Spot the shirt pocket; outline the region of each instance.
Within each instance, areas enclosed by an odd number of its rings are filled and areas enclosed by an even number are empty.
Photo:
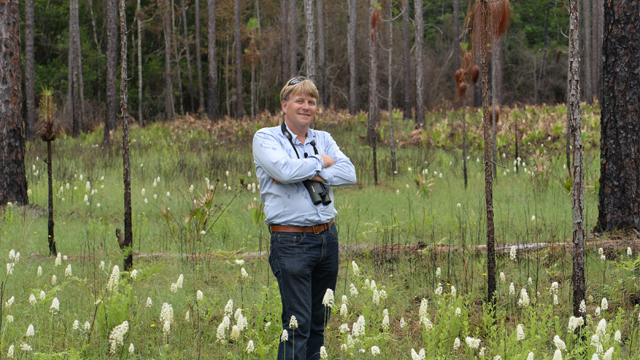
[[[278,233],[275,240],[276,240],[274,245],[279,247],[290,246],[296,246],[301,244],[304,240],[304,236],[300,233]]]

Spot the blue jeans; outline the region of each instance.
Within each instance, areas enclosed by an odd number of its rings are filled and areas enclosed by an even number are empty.
[[[338,234],[334,223],[329,229],[319,234],[308,232],[291,233],[285,232],[272,232],[271,237],[271,250],[269,258],[272,271],[278,282],[282,305],[282,317],[283,329],[288,330],[288,342],[280,342],[277,360],[320,360],[320,348],[324,342],[324,328],[329,319],[331,309],[323,305],[322,301],[327,289],[335,290],[339,265]],[[292,314],[296,317],[299,327],[295,330],[290,330],[289,325]]]

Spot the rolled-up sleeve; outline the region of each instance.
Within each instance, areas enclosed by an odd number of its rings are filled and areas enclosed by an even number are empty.
[[[323,159],[319,156],[311,156],[305,159],[301,159],[291,158],[283,148],[283,145],[275,137],[275,135],[261,130],[256,133],[253,140],[253,154],[256,161],[270,177],[279,182],[284,184],[295,183],[310,179],[319,173],[323,166]]]
[[[322,169],[318,175],[327,181],[327,185],[336,186],[353,185],[357,182],[355,167],[347,156],[342,152],[337,144],[331,136],[331,135],[325,132],[324,135],[326,143],[326,155],[330,156],[335,161],[335,165]]]

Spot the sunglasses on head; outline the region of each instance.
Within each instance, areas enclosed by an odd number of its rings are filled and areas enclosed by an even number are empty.
[[[315,83],[311,80],[305,77],[301,76],[299,77],[297,77],[289,81],[290,82],[286,85],[289,86],[295,85],[297,84],[304,81],[310,81],[315,87]]]

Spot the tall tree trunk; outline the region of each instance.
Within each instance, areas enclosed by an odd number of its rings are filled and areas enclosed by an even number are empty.
[[[632,229],[640,230],[640,74],[638,70],[640,66],[640,33],[636,29],[640,29],[640,5],[638,1],[613,0],[605,2],[604,10],[603,69],[602,113],[601,120],[601,161],[599,199],[599,214],[597,228],[601,231]]]
[[[235,54],[236,76],[236,119],[242,120],[243,116],[243,90],[242,67],[242,54],[241,31],[240,23],[241,13],[241,0],[235,0],[234,13],[234,32]]]
[[[491,122],[489,118],[489,104],[487,50],[488,32],[486,18],[483,13],[480,17],[480,50],[482,85],[483,128],[484,147],[485,192],[487,223],[487,262],[488,290],[487,299],[488,303],[495,305],[496,295],[496,271],[495,248],[495,238],[492,184],[493,179],[492,174],[492,168],[491,153],[492,145]]]
[[[473,105],[475,108],[483,106],[483,100],[482,85],[478,86],[478,82],[474,84]],[[477,54],[481,52],[480,45],[480,36],[474,36],[474,53]],[[474,56],[475,64],[479,67],[481,67],[481,56]],[[473,25],[476,27],[480,27],[480,20],[474,17],[475,24]]]
[[[318,42],[317,67],[317,71],[316,75],[317,79],[316,84],[318,84],[318,89],[320,93],[320,103],[323,107],[327,106],[326,86],[325,51],[325,40],[324,19],[323,0],[316,0],[317,10],[317,16],[318,32],[317,36]]]
[[[201,49],[200,24],[200,0],[195,0],[195,58],[196,62],[197,78],[196,82],[198,87],[198,97],[199,101],[198,110],[198,114],[202,117],[204,113],[205,104],[202,81]]]
[[[315,82],[317,80],[316,75],[317,70],[316,65],[316,55],[315,48],[316,44],[315,31],[315,24],[313,0],[304,0],[305,13],[306,27],[306,33],[307,37],[306,42],[305,61],[306,67],[306,76]]]
[[[177,49],[176,31],[180,30],[176,28],[175,21],[175,7],[174,0],[171,0],[170,4],[171,16],[171,23],[170,32],[172,40],[172,51],[175,55],[176,69],[179,106],[180,108],[180,114],[184,114],[184,97],[182,84],[181,69],[180,62],[181,64],[181,53]]]
[[[215,13],[216,0],[208,0],[208,59],[208,91],[207,114],[209,120],[216,120],[218,115],[217,88],[217,75],[216,52],[216,11]]]
[[[196,110],[195,108],[194,91],[192,73],[191,59],[189,45],[189,39],[187,18],[186,9],[184,0],[181,0],[182,13],[184,32],[184,37],[186,53],[187,63],[187,69],[189,84],[190,98],[190,102],[192,114]]]
[[[377,44],[378,38],[377,27],[375,23],[380,21],[380,12],[374,5],[376,0],[370,0],[371,28],[371,32],[369,38],[369,62],[370,66],[369,71],[369,107],[368,130],[368,138],[373,150],[373,166],[374,180],[376,185],[378,184],[377,163],[376,149],[378,136],[377,135],[377,128],[376,126],[379,122],[379,112],[378,93],[377,86],[378,82],[377,65]],[[377,16],[379,20],[375,20]]]
[[[231,41],[228,36],[226,44],[225,71],[225,101],[227,113],[227,116],[231,117],[230,97],[229,74],[230,43]]]
[[[281,81],[283,87],[290,77],[289,54],[290,54],[289,47],[288,22],[288,0],[280,0],[280,8],[281,12],[280,21],[280,29],[281,51],[280,55],[281,59]]]
[[[70,68],[67,70],[71,72],[71,93],[72,97],[70,101],[72,108],[72,131],[73,137],[77,137],[80,133],[81,127],[79,95],[78,82],[78,57],[76,53],[78,49],[76,46],[76,35],[77,37],[75,22],[78,21],[78,0],[71,0],[70,3],[69,30],[69,46]]]
[[[118,5],[117,0],[106,0],[107,41],[106,62],[106,93],[105,124],[103,138],[105,144],[110,142],[110,131],[115,129],[117,118],[117,39],[118,35],[117,26],[117,7]]]
[[[84,92],[83,69],[82,61],[81,40],[79,21],[79,13],[78,4],[76,3],[75,11],[74,30],[74,39],[75,73],[77,74],[76,79],[77,83],[73,86],[78,88],[79,115],[79,119],[78,119],[81,131],[86,132],[86,124],[84,100]]]
[[[590,0],[583,0],[583,7],[582,5],[584,16],[583,20],[584,32],[584,65],[583,69],[584,75],[584,93],[587,103],[592,103],[593,99],[592,84],[591,74],[592,76],[591,56],[590,52],[591,48],[591,7]]]
[[[131,270],[133,264],[132,245],[132,218],[131,195],[130,160],[129,158],[128,115],[127,103],[128,101],[127,76],[127,36],[121,36],[121,82],[120,86],[121,90],[121,114],[123,121],[123,143],[122,147],[123,157],[124,202],[124,222],[125,234],[124,244],[126,257],[124,261],[124,270],[127,271]],[[120,18],[120,25],[121,34],[127,34],[126,16],[125,9],[125,0],[120,0],[120,6],[119,10]]]
[[[356,54],[357,18],[358,0],[348,0],[349,9],[348,10],[349,14],[348,19],[348,51],[349,73],[349,111],[351,115],[355,115],[359,109],[357,97],[357,67],[356,60],[357,62]]]
[[[2,79],[2,86],[0,86],[0,145],[0,196],[0,205],[4,205],[8,202],[26,205],[29,201],[27,193],[27,184],[24,161],[25,155],[25,145],[23,135],[23,122],[21,116],[22,99],[20,57],[21,52],[20,35],[20,25],[19,2],[15,0],[6,0],[0,7],[0,57],[3,61],[0,67],[0,79]]]
[[[416,73],[416,115],[415,124],[417,128],[424,128],[425,124],[424,99],[424,87],[425,89],[424,76],[423,49],[424,39],[423,10],[422,1],[415,1],[415,20],[414,18],[416,37],[415,41]]]
[[[591,43],[592,47],[591,54],[592,58],[591,62],[592,68],[592,91],[594,96],[597,97],[600,103],[602,100],[602,56],[603,38],[604,16],[604,5],[603,0],[592,0],[593,12],[592,10],[593,27],[592,34],[593,34]]]
[[[545,25],[544,39],[544,43],[542,57],[542,62],[539,80],[538,83],[538,90],[535,95],[536,97],[536,103],[539,103],[545,100],[543,98],[544,90],[543,92],[544,87],[544,83],[546,67],[546,60],[548,48],[548,37],[549,21],[550,11],[552,3],[552,0],[548,0]]]
[[[26,134],[28,139],[33,139],[34,127],[37,120],[37,114],[35,94],[35,63],[34,40],[34,0],[25,0],[25,73],[26,117]]]
[[[464,185],[466,190],[468,185],[467,166],[467,146],[466,142],[467,138],[466,131],[466,113],[465,102],[465,98],[463,95],[463,101],[462,105],[463,109],[463,169]]]
[[[165,87],[164,91],[165,111],[165,119],[171,122],[174,118],[173,88],[173,84],[171,70],[171,11],[170,7],[171,5],[170,0],[161,0],[163,8],[162,7],[163,15],[163,28],[165,44],[165,51],[164,58],[165,56],[164,77]],[[111,2],[116,0],[107,0]]]
[[[392,94],[393,90],[392,74],[393,52],[393,6],[391,1],[388,8],[389,24],[389,39],[388,62],[388,101],[389,123],[389,132],[390,130],[389,138],[391,154],[392,172],[394,178],[397,173],[396,160],[396,154],[394,133],[393,120],[393,98]]]
[[[136,12],[138,41],[137,40],[138,72],[138,118],[139,126],[142,128],[144,125],[142,114],[143,85],[142,66],[142,25],[141,4],[141,0],[137,0],[137,8]]]
[[[55,256],[57,255],[57,251],[56,247],[54,229],[53,206],[53,195],[52,172],[52,141],[47,141],[47,165],[48,187],[48,243],[49,247],[50,255]]]
[[[586,288],[584,266],[584,236],[585,232],[584,219],[584,196],[582,164],[582,158],[583,150],[581,134],[580,84],[580,37],[578,0],[570,0],[569,5],[570,22],[569,43],[569,62],[570,66],[569,95],[567,111],[567,115],[570,121],[574,155],[573,174],[573,246],[573,273],[572,277],[573,291],[573,316],[586,316],[586,312],[580,311],[580,304],[585,298]],[[588,8],[586,1],[584,8]],[[589,18],[585,15],[585,21]]]
[[[453,52],[453,67],[454,71],[460,68],[462,56],[461,57],[460,35],[459,0],[453,0],[453,38],[452,42]]]
[[[412,119],[412,99],[411,95],[412,91],[411,70],[411,64],[410,55],[411,45],[410,40],[411,36],[410,29],[410,13],[409,0],[402,0],[403,12],[403,93],[404,97],[403,108],[403,119]]]
[[[298,15],[297,0],[288,0],[289,2],[288,20],[289,24],[288,34],[289,36],[289,76],[290,78],[294,77],[298,75],[297,54],[297,21]]]

